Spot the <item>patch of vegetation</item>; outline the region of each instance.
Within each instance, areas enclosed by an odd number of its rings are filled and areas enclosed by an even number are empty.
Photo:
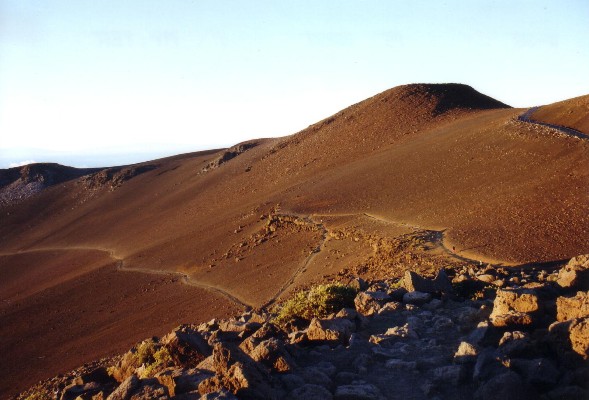
[[[299,319],[309,320],[313,318],[320,318],[325,317],[332,313],[337,312],[343,308],[354,306],[354,299],[357,293],[356,289],[349,286],[336,283],[316,286],[307,291],[302,291],[295,294],[292,298],[277,306],[274,311],[276,312],[275,322],[280,325],[288,324]]]
[[[145,378],[152,377],[156,373],[173,364],[173,360],[169,351],[167,347],[163,346],[153,353],[153,362],[146,365],[140,377]]]
[[[138,364],[143,367],[140,373],[140,378],[149,378],[156,374],[156,373],[173,364],[173,359],[167,347],[150,340],[147,340],[138,345],[135,356],[137,357]]]
[[[137,348],[136,356],[140,365],[143,364],[151,364],[154,360],[154,354],[156,351],[156,346],[154,342],[150,340],[146,340],[141,343]]]
[[[41,391],[37,391],[27,396],[25,400],[50,400],[52,397],[47,392]]]

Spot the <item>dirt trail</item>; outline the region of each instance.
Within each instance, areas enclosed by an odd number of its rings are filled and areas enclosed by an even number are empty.
[[[560,132],[569,136],[576,137],[581,139],[588,140],[589,136],[581,132],[571,128],[559,125],[542,122],[531,119],[531,115],[541,107],[537,106],[529,109],[518,117],[518,120],[524,122],[548,127],[560,131]]]
[[[96,251],[107,253],[110,258],[116,261],[117,265],[117,270],[123,272],[135,272],[155,275],[159,275],[179,277],[182,284],[188,285],[206,290],[222,296],[235,303],[245,308],[251,308],[252,306],[234,295],[217,286],[207,284],[194,281],[186,274],[179,272],[161,270],[144,268],[136,268],[125,266],[124,259],[116,255],[114,251],[106,248],[94,247],[75,246],[73,247],[53,247],[32,249],[10,253],[0,253],[0,256],[7,256],[37,252],[50,251],[87,250]]]

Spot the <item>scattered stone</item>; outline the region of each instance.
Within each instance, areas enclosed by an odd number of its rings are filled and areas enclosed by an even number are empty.
[[[314,318],[311,322],[307,331],[308,340],[313,341],[321,341],[346,344],[348,341],[351,334],[355,328],[354,324],[350,320],[342,318],[326,319],[320,319]]]
[[[510,357],[519,357],[532,355],[534,353],[528,333],[520,331],[515,331],[511,332],[507,331],[503,335],[499,341],[499,346],[498,350],[502,355]]]
[[[333,398],[332,394],[324,387],[319,385],[311,384],[306,384],[290,392],[288,398],[292,400],[329,400]]]
[[[494,303],[492,312],[489,318],[492,324],[497,327],[520,326],[530,326],[534,321],[533,317],[540,311],[540,303],[537,295],[533,290],[525,289],[498,289]]]
[[[280,378],[285,388],[289,391],[291,391],[297,388],[302,387],[305,383],[305,381],[299,376],[295,374],[290,373],[288,374],[283,374]]]
[[[404,294],[408,292],[407,291],[404,287],[399,287],[394,289],[387,292],[392,301],[401,302]]]
[[[473,379],[477,381],[485,381],[504,372],[505,372],[505,367],[492,349],[487,349],[482,351],[477,358],[473,373]]]
[[[536,399],[537,397],[534,391],[522,381],[520,377],[515,372],[509,371],[493,377],[479,387],[479,389],[474,393],[474,398],[478,400],[496,399],[507,400],[528,400]]]
[[[589,255],[582,255],[573,258],[559,271],[556,283],[563,288],[570,288],[577,287],[584,290],[589,290]]]
[[[325,373],[319,369],[315,367],[309,367],[299,371],[299,375],[303,378],[303,380],[307,383],[321,386],[326,388],[330,388],[332,384],[332,380]]]
[[[199,400],[237,400],[237,397],[236,397],[230,392],[224,389],[215,392],[204,394],[203,396],[199,397]],[[190,400],[187,398],[182,398],[178,400]]]
[[[578,386],[566,386],[562,387],[558,387],[547,393],[546,396],[549,400],[587,400],[589,397],[589,391],[585,390]]]
[[[391,369],[395,370],[414,371],[417,369],[417,362],[415,361],[404,361],[400,359],[390,359],[385,362],[385,367]]]
[[[53,381],[52,392],[60,400],[103,400],[108,395],[114,399],[165,398],[172,397],[180,400],[253,398],[342,399],[419,398],[532,398],[557,399],[586,397],[589,351],[588,291],[579,291],[579,285],[564,289],[556,284],[556,272],[549,276],[532,269],[529,273],[488,267],[481,271],[465,268],[457,274],[457,293],[437,298],[449,288],[442,282],[450,283],[442,270],[434,280],[407,273],[407,283],[432,292],[407,292],[405,288],[390,290],[390,281],[373,281],[369,291],[357,293],[354,308],[345,308],[322,319],[312,319],[305,331],[297,331],[295,325],[279,326],[272,323],[273,314],[249,310],[231,320],[213,320],[198,326],[182,325],[160,340],[156,338],[146,340],[109,364],[97,364]],[[458,296],[477,271],[477,282],[486,286],[484,299],[475,300]],[[517,275],[528,288],[497,289],[487,285],[500,279],[506,281]],[[154,367],[159,349],[167,350],[169,357]],[[536,284],[539,275],[544,276],[542,285]],[[398,382],[397,390],[389,393],[389,389]],[[556,317],[557,321],[545,329],[547,324]],[[28,392],[20,398],[28,398],[34,392]],[[422,296],[422,300],[414,301],[413,296]],[[496,290],[495,302],[489,300]]]
[[[410,291],[404,295],[403,298],[403,302],[409,304],[418,305],[422,305],[430,301],[432,297],[431,298],[431,294],[423,292],[415,291]]]
[[[578,354],[586,361],[589,357],[589,316],[584,318],[580,318],[573,320],[569,328],[569,335],[570,341],[572,345],[572,349]]]
[[[262,364],[279,372],[286,372],[290,371],[294,368],[295,363],[290,354],[285,350],[284,345],[278,338],[270,338],[263,341],[256,346],[252,351],[248,353],[253,360]]]
[[[354,303],[357,311],[364,315],[371,315],[377,312],[381,307],[385,303],[391,299],[386,292],[379,291],[375,291],[371,292],[367,291],[365,292],[360,292],[355,298]]]
[[[560,376],[560,373],[551,361],[545,358],[538,359],[529,360],[525,359],[510,359],[510,367],[524,377],[525,381],[530,384],[545,389],[551,388],[557,384]]]
[[[460,365],[451,365],[435,368],[433,371],[433,379],[435,383],[442,384],[448,384],[456,386],[465,378],[464,368]]]
[[[561,322],[572,319],[587,317],[589,316],[589,292],[583,292],[579,291],[574,297],[558,297],[556,301],[557,313],[557,321]]]
[[[126,379],[108,396],[107,400],[126,400],[130,398],[132,393],[140,386],[140,381],[138,377],[133,374]]]
[[[337,318],[344,318],[353,321],[358,318],[359,314],[358,313],[355,309],[351,308],[342,308],[336,315]]]
[[[457,350],[454,355],[454,362],[461,364],[466,363],[475,362],[478,354],[476,347],[469,343],[464,341],[460,343],[460,344]]]
[[[378,311],[378,315],[387,315],[395,313],[404,309],[404,305],[402,303],[395,301],[391,301],[393,302],[388,302],[383,305]]]
[[[560,322],[556,322],[549,326],[549,330],[550,334],[549,338],[557,353],[568,362],[574,362],[575,354],[585,360],[589,359],[589,317]]]
[[[476,280],[477,279],[483,282],[489,283],[493,283],[496,279],[496,277],[492,275],[488,274],[483,274],[476,276]]]
[[[356,277],[349,282],[348,285],[349,286],[353,288],[357,291],[359,292],[361,291],[365,291],[368,287],[368,285],[366,281],[359,277]]]
[[[376,400],[380,398],[381,394],[377,387],[371,384],[366,383],[364,384],[355,384],[338,386],[335,391],[334,400]]]

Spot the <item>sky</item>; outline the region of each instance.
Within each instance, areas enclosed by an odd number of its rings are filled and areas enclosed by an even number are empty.
[[[290,135],[346,107],[392,87],[409,83],[463,82],[492,97],[516,107],[542,105],[589,93],[589,0],[473,0],[469,1],[381,0],[290,0],[286,1],[176,0],[86,0],[66,1],[0,0],[0,169],[32,162],[53,162],[80,167],[122,165],[187,152],[224,147],[252,138]]]

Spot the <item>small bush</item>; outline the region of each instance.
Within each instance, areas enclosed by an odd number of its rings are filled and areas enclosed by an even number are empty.
[[[41,391],[36,391],[26,397],[26,400],[50,400],[52,397],[47,392]]]
[[[354,303],[354,299],[357,293],[355,289],[349,286],[338,284],[329,284],[316,286],[307,291],[298,292],[294,296],[277,307],[275,322],[282,325],[301,319],[309,320],[315,317],[320,318],[336,312],[345,307],[353,307]]]
[[[152,363],[154,360],[154,354],[156,351],[156,347],[154,342],[150,340],[145,340],[137,347],[137,351],[136,355],[139,363],[139,365]]]
[[[144,369],[141,374],[140,378],[147,378],[151,377],[160,371],[173,364],[173,360],[169,351],[167,347],[163,346],[153,352],[151,356],[151,362],[145,363],[144,365]]]

